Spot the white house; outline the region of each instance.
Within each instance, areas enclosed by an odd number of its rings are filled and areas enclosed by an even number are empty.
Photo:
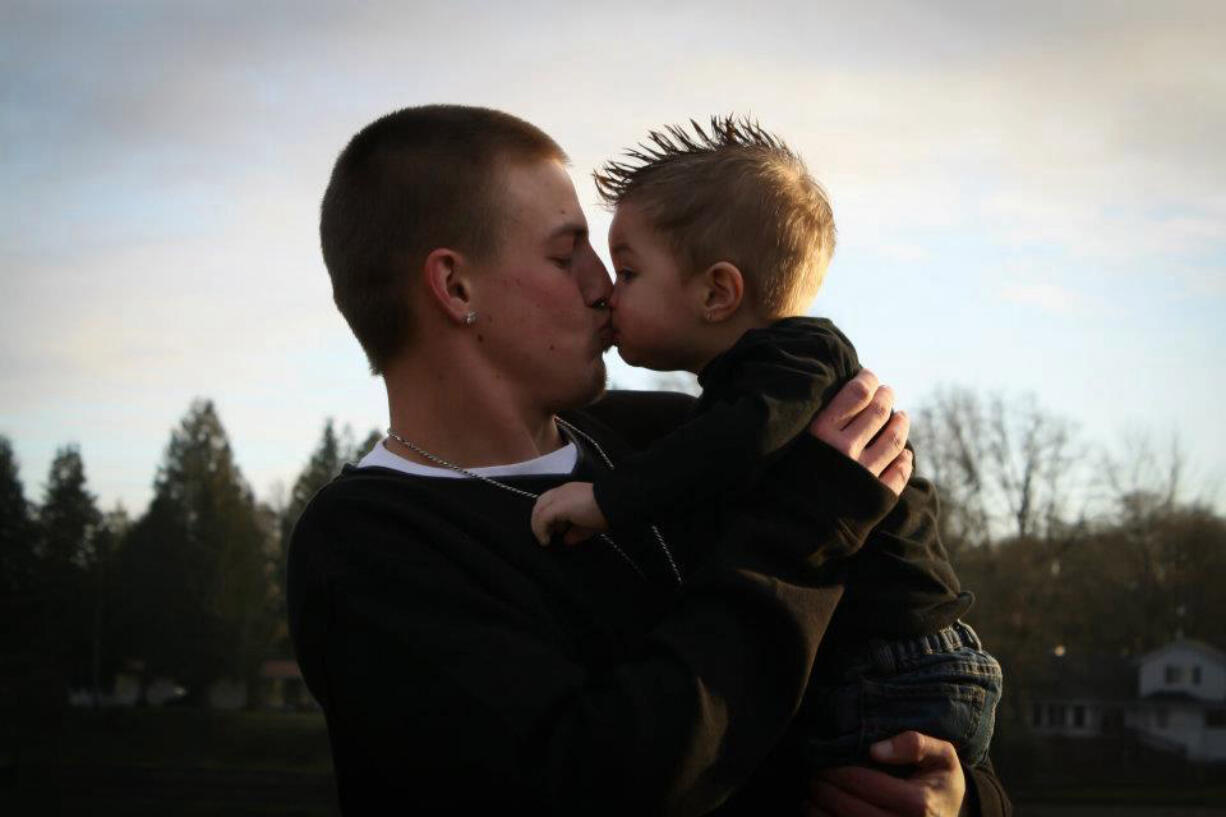
[[[1172,744],[1181,748],[1192,761],[1226,761],[1226,652],[1206,643],[1187,639],[1180,639],[1139,658],[1139,701],[1126,712],[1126,725],[1155,744]]]
[[[1226,761],[1226,653],[1212,645],[1189,639],[1179,639],[1136,659],[1130,668],[1113,659],[1078,659],[1068,656],[1054,657],[1048,679],[1032,704],[1031,727],[1038,734],[1071,737],[1091,737],[1118,734],[1126,729],[1151,746],[1184,754],[1188,759],[1200,762]]]

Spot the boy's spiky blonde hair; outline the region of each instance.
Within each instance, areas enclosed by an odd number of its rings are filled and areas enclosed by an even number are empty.
[[[816,295],[834,249],[835,233],[832,211],[825,191],[809,174],[802,160],[780,139],[746,116],[713,117],[707,129],[691,119],[689,128],[673,125],[650,132],[647,141],[626,152],[626,161],[610,161],[593,174],[597,189],[607,206],[629,203],[641,208],[650,223],[670,241],[684,269],[695,274],[722,260],[733,263],[742,271],[752,301],[764,316],[777,317],[802,312]]]

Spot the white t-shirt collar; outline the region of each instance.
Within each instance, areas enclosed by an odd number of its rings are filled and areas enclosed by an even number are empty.
[[[563,475],[572,473],[577,463],[578,452],[574,442],[570,442],[555,451],[536,458],[516,463],[468,469],[474,473],[491,478],[515,476],[542,475]],[[435,478],[468,478],[463,474],[446,468],[425,465],[413,462],[390,451],[385,445],[389,438],[384,437],[357,464],[356,468],[378,467],[387,468],[412,475]]]

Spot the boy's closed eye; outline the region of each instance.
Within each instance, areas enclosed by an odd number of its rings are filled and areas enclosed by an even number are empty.
[[[628,282],[634,278],[637,274],[635,271],[627,269],[620,269],[616,271],[617,280],[621,281]]]

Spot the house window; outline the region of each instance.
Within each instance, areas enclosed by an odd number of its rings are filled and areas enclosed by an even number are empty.
[[[1195,665],[1191,671],[1191,680],[1193,685],[1200,685],[1202,680],[1202,669],[1200,665]]]
[[[1165,665],[1165,683],[1170,684],[1175,684],[1182,683],[1183,679],[1182,667],[1177,665]]]
[[[1059,704],[1050,704],[1048,707],[1048,725],[1053,727],[1058,726],[1063,726],[1065,722],[1066,706]]]
[[[1085,707],[1082,705],[1077,705],[1073,707],[1073,723],[1074,727],[1081,728],[1085,726]]]
[[[1167,729],[1169,725],[1169,711],[1164,707],[1160,707],[1155,712],[1155,719],[1156,727],[1160,729]]]
[[[1212,728],[1226,728],[1226,709],[1208,709],[1205,714],[1205,726]]]

